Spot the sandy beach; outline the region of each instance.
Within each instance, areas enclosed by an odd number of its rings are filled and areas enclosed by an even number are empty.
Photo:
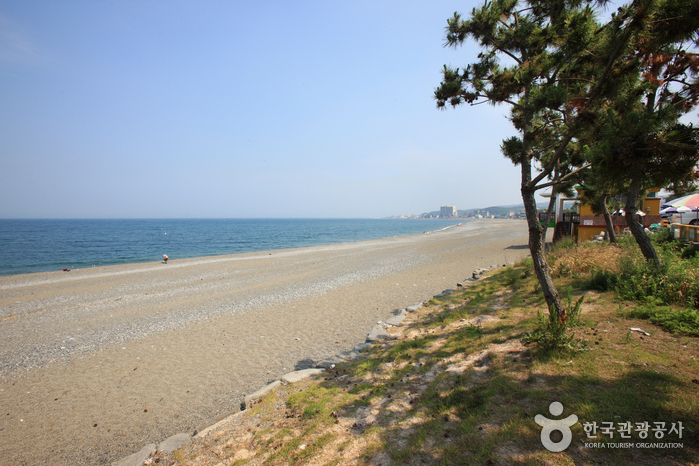
[[[130,265],[0,277],[0,465],[45,465],[108,464],[179,432],[190,433],[239,408],[243,397],[289,371],[311,367],[318,361],[363,343],[374,324],[391,316],[393,311],[425,300],[469,277],[475,268],[514,262],[528,255],[526,222],[510,220],[482,220],[427,234],[318,247]]]

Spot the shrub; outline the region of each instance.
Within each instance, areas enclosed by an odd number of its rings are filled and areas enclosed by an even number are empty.
[[[605,270],[596,267],[592,269],[590,278],[585,283],[587,289],[602,291],[614,290],[617,286],[619,282],[619,274],[617,273]]]

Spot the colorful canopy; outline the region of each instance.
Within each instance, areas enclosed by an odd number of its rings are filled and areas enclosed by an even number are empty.
[[[660,214],[671,214],[678,213],[678,207],[670,207],[660,210]],[[695,207],[680,206],[681,208],[685,208],[689,210],[686,211],[695,211],[699,210],[699,208]]]
[[[696,210],[699,206],[699,193],[695,193],[690,195],[675,199],[676,200],[669,201],[662,206],[666,208],[673,207],[677,208],[683,206],[694,208],[691,210]]]

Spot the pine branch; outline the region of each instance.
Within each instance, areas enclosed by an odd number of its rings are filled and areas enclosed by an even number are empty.
[[[591,166],[593,163],[588,163],[566,175],[556,180],[551,181],[551,182],[536,186],[533,188],[535,191],[556,185],[558,185],[564,182],[568,179],[572,177],[581,171]]]

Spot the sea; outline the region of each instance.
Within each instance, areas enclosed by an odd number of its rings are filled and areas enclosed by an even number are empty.
[[[0,219],[0,275],[9,275],[159,261],[166,253],[171,260],[333,244],[408,235],[439,230],[461,223],[464,220],[428,219]]]

